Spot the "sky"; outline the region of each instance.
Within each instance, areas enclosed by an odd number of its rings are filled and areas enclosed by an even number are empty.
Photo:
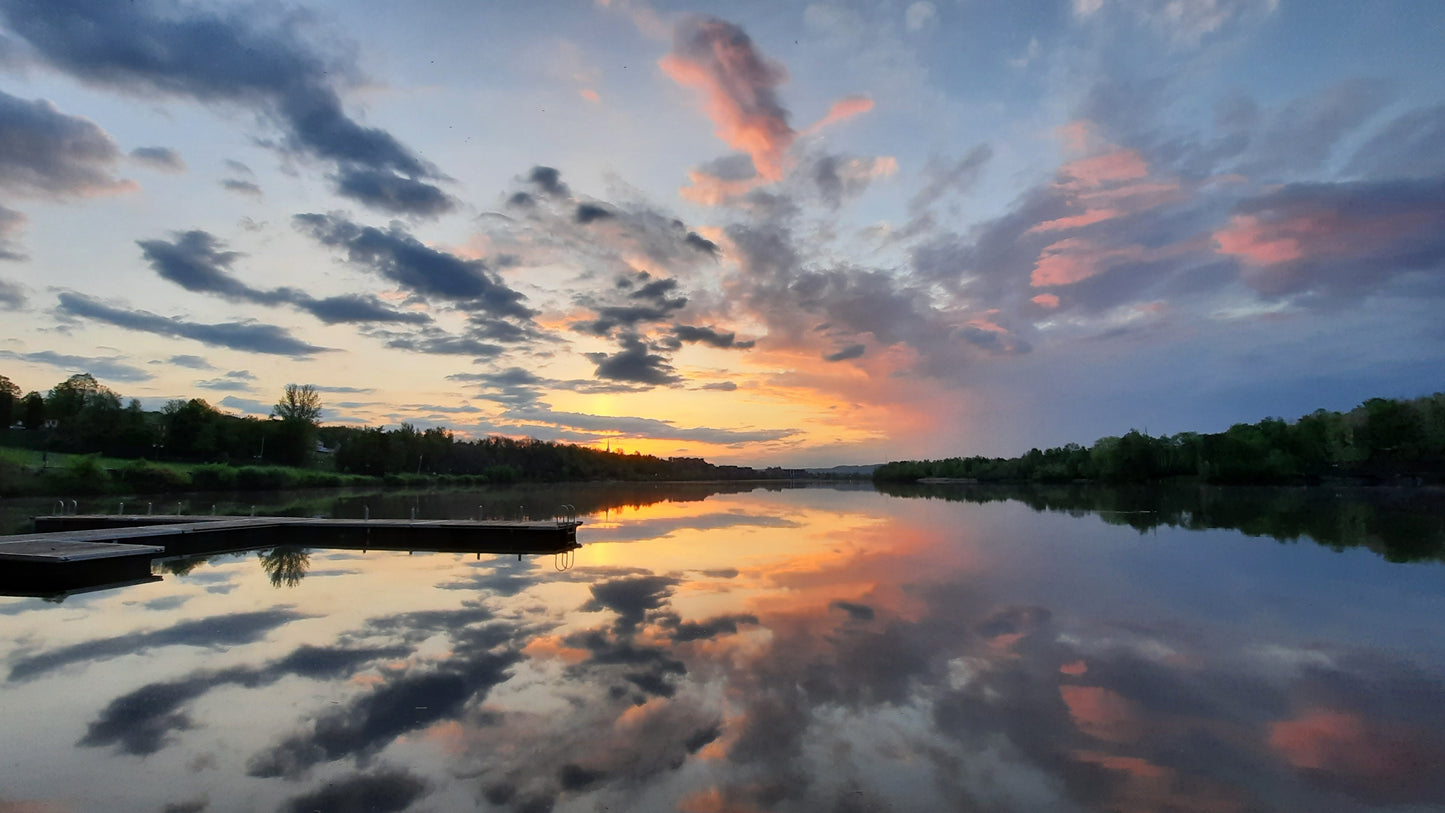
[[[329,424],[444,426],[462,438],[501,434],[748,465],[820,466],[974,454],[1005,455],[1129,432],[1221,431],[1233,424],[1445,389],[1445,4],[1284,0],[931,0],[859,3],[429,2],[0,1],[0,374],[39,392],[80,371],[150,408],[197,396],[228,412],[264,416],[290,382],[316,386]]]

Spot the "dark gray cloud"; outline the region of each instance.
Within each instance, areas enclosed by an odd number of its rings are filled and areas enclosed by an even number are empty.
[[[731,381],[724,381],[705,384],[699,388],[704,390],[733,391],[738,389],[737,384]]]
[[[288,609],[272,609],[263,611],[236,613],[197,620],[182,621],[167,627],[154,630],[93,639],[12,660],[8,679],[12,681],[32,680],[48,672],[75,663],[100,660],[148,651],[153,648],[167,646],[218,647],[237,646],[255,642],[271,631],[306,616]]]
[[[1355,175],[1375,179],[1398,178],[1421,178],[1445,175],[1445,104],[1411,110],[1398,116],[1362,145],[1347,164],[1347,171]]]
[[[179,366],[194,369],[209,370],[213,368],[207,360],[201,357],[193,355],[176,355],[169,358],[166,362]]]
[[[244,392],[250,391],[253,385],[245,380],[223,376],[223,377],[194,381],[193,385],[200,388],[217,391]]]
[[[375,392],[374,388],[364,387],[342,386],[333,386],[313,384],[306,384],[319,392],[325,393],[346,394],[367,394]]]
[[[280,301],[279,295],[268,296],[248,286],[230,274],[230,269],[235,260],[243,255],[237,252],[223,250],[219,239],[201,229],[177,234],[173,242],[161,240],[145,240],[137,241],[151,267],[163,278],[193,292],[216,293],[232,299],[273,304]]]
[[[132,150],[129,156],[134,160],[156,170],[167,172],[183,172],[188,168],[178,152],[171,148],[159,146],[151,147],[139,147]]]
[[[664,356],[650,352],[648,345],[635,335],[623,335],[620,340],[622,349],[615,353],[585,353],[586,357],[597,365],[595,375],[600,379],[656,386],[676,384],[682,381]]]
[[[579,609],[585,612],[610,610],[617,614],[616,625],[618,629],[634,630],[642,623],[647,612],[659,608],[671,594],[679,580],[670,577],[650,575],[610,579],[590,586],[592,598]]]
[[[836,362],[854,359],[862,357],[865,353],[866,349],[865,345],[859,344],[854,344],[843,348],[833,353],[824,355],[823,357],[825,361]]]
[[[227,191],[244,196],[258,198],[263,197],[263,192],[260,186],[251,181],[241,179],[229,178],[218,181],[219,185]]]
[[[385,171],[366,168],[351,168],[339,172],[335,177],[338,193],[357,200],[375,209],[392,214],[420,217],[437,217],[452,211],[457,207],[457,201],[434,185]]]
[[[534,166],[530,171],[526,180],[533,185],[541,192],[549,197],[564,199],[570,196],[570,191],[567,185],[560,180],[560,171],[554,168],[545,166]]]
[[[328,781],[321,789],[292,798],[283,809],[295,813],[311,813],[315,811],[374,811],[378,813],[393,813],[407,809],[426,794],[428,786],[425,780],[403,769],[382,769],[366,773],[357,773]]]
[[[408,650],[399,647],[379,648],[318,647],[305,645],[278,660],[259,668],[239,666],[217,671],[200,670],[174,681],[150,683],[112,700],[89,726],[86,735],[76,744],[91,747],[116,746],[125,753],[143,756],[158,752],[170,742],[172,733],[191,728],[194,724],[184,708],[188,703],[218,688],[235,685],[251,688],[265,687],[287,677],[300,677],[317,680],[345,678],[364,666],[380,659],[404,656]]]
[[[132,330],[189,339],[213,346],[258,353],[303,357],[330,350],[298,340],[281,327],[251,321],[211,324],[191,322],[180,318],[162,316],[146,311],[105,304],[96,299],[73,292],[62,292],[59,296],[58,315],[98,321]]]
[[[107,134],[91,121],[62,113],[46,100],[24,100],[0,91],[0,155],[0,187],[14,194],[61,198],[116,192],[128,188],[130,183],[113,177],[112,172],[120,156],[119,150]]]
[[[1383,107],[1391,97],[1384,82],[1355,79],[1332,85],[1312,95],[1292,101],[1272,113],[1256,135],[1239,169],[1247,173],[1279,178],[1291,173],[1310,172],[1319,169],[1333,154],[1337,145]]]
[[[419,187],[442,177],[439,172],[384,130],[359,124],[343,111],[339,90],[360,78],[349,58],[327,53],[303,38],[312,22],[304,13],[277,6],[247,3],[221,10],[146,1],[118,4],[80,0],[60,0],[41,4],[10,0],[0,4],[11,31],[27,42],[44,61],[91,84],[147,96],[171,96],[254,109],[280,128],[284,136],[275,147],[336,164],[338,192],[391,212],[426,197],[413,191],[403,195],[379,179],[386,174]],[[435,215],[435,207],[428,199],[408,214]]]
[[[1445,284],[1438,272],[1445,269],[1445,176],[1429,179],[1296,184],[1279,188],[1241,202],[1235,210],[1239,217],[1217,236],[1222,250],[1240,256],[1246,266],[1243,275],[1245,282],[1266,296],[1302,295],[1340,303],[1384,287],[1397,277],[1419,271],[1435,272],[1425,290],[1436,295],[1445,294]],[[1291,245],[1291,254],[1280,256],[1277,247]]]
[[[722,349],[732,348],[743,349],[748,349],[754,346],[755,342],[751,340],[738,341],[734,332],[720,332],[709,326],[695,326],[678,324],[673,326],[673,334],[678,341],[688,343],[700,343]]]
[[[908,210],[911,217],[920,217],[936,202],[949,193],[966,191],[976,182],[984,167],[992,159],[993,151],[991,145],[983,144],[975,147],[956,161],[950,162],[937,156],[931,157],[922,172],[925,182],[909,201]]]
[[[459,302],[493,316],[529,320],[535,313],[523,304],[524,296],[508,287],[479,260],[468,260],[428,247],[409,234],[397,223],[392,223],[387,231],[357,224],[339,215],[301,214],[292,218],[297,228],[328,247],[345,250],[349,262],[372,271],[400,285],[413,294]]]
[[[265,290],[251,287],[232,274],[232,266],[242,254],[224,250],[222,241],[205,231],[192,230],[175,234],[173,241],[157,240],[138,241],[148,262],[161,277],[193,292],[216,294],[228,299],[270,306],[285,304],[304,310],[325,323],[425,324],[432,320],[425,313],[394,310],[372,295],[351,294],[317,299],[299,290],[287,287]]]
[[[18,310],[24,307],[28,300],[24,288],[18,283],[0,278],[0,310]]]
[[[22,261],[29,258],[16,246],[15,237],[26,225],[28,218],[22,213],[0,205],[0,260]],[[14,283],[5,283],[0,279],[0,307],[10,302],[10,306],[18,308],[24,301],[20,288]]]
[[[346,323],[402,324],[425,324],[431,322],[431,317],[424,313],[413,311],[397,311],[371,295],[352,294],[321,298],[300,297],[290,303],[306,311],[327,324]]]
[[[133,382],[150,380],[154,377],[144,370],[122,362],[118,357],[88,357],[56,353],[52,351],[40,351],[25,353],[7,350],[0,350],[0,358],[5,358],[57,367],[73,372],[90,372],[100,378],[116,381]]]
[[[596,221],[614,218],[615,214],[610,210],[602,206],[590,203],[579,203],[575,211],[575,220],[580,224],[587,224]]]

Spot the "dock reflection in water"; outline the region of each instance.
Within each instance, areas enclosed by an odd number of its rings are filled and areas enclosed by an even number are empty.
[[[574,567],[560,571],[552,558],[287,547],[164,563],[163,581],[54,601],[0,598],[5,775],[0,806],[46,802],[61,810],[340,809],[364,799],[368,809],[643,810],[991,809],[996,810],[1350,810],[1445,806],[1445,649],[1439,633],[1445,595],[1441,563],[1394,564],[1368,546],[1281,545],[1226,529],[1159,522],[1140,530],[1084,509],[1036,511],[1021,501],[914,500],[862,490],[802,489],[720,494],[587,512]]]

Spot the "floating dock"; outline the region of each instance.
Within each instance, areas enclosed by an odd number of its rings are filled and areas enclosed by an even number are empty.
[[[294,517],[229,517],[173,515],[58,515],[35,517],[36,533],[0,537],[0,592],[16,595],[48,595],[151,580],[151,561],[160,558],[252,550],[284,546],[337,549],[520,554],[563,553],[577,548],[576,532],[582,521],[571,518],[544,521],[359,519],[337,519]]]

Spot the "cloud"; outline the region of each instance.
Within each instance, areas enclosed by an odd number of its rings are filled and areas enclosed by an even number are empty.
[[[365,168],[348,168],[337,173],[335,178],[338,193],[383,212],[418,217],[437,217],[457,209],[457,201],[434,185],[385,171]]]
[[[202,229],[173,234],[174,240],[145,240],[137,242],[150,265],[163,278],[193,292],[216,294],[229,300],[272,306],[287,304],[305,311],[327,324],[348,323],[391,324],[427,324],[432,319],[424,313],[412,311],[396,311],[372,295],[350,294],[318,299],[297,289],[286,287],[268,290],[253,288],[234,276],[231,269],[236,260],[245,255],[224,249],[222,241]]]
[[[570,196],[570,191],[567,185],[560,180],[560,171],[554,168],[545,166],[533,166],[526,179],[545,195],[553,198],[564,199]]]
[[[154,376],[144,370],[122,362],[116,357],[89,357],[56,353],[52,351],[40,351],[25,353],[7,350],[0,350],[0,358],[7,358],[25,362],[52,366],[72,372],[90,372],[100,378],[114,381],[135,382],[151,380]]]
[[[825,155],[812,162],[808,175],[824,203],[834,209],[861,194],[875,178],[889,177],[897,173],[897,160],[891,157],[860,158],[837,155]]]
[[[27,301],[27,297],[25,293],[25,288],[18,283],[0,278],[0,310],[18,310],[24,307]]]
[[[1398,116],[1361,146],[1352,157],[1346,170],[1354,175],[1377,178],[1420,178],[1445,175],[1445,104],[1411,110]]]
[[[318,810],[364,810],[388,813],[408,809],[415,802],[426,795],[428,785],[425,780],[403,769],[392,768],[353,774],[330,780],[321,789],[292,798],[283,809],[295,813],[307,813]]]
[[[934,4],[925,0],[918,0],[907,7],[904,16],[906,29],[917,32],[931,25],[937,18],[937,9]]]
[[[23,213],[0,206],[0,260],[22,261],[29,258],[14,245],[14,237],[27,225],[28,219]],[[0,285],[0,304],[8,302],[17,308],[25,301],[20,288],[13,283]],[[9,295],[7,297],[3,292],[8,290]]]
[[[178,152],[172,148],[157,146],[151,147],[139,147],[132,150],[129,156],[134,160],[152,169],[165,172],[177,173],[186,171],[187,167],[184,161]]]
[[[784,175],[783,154],[797,136],[787,122],[788,113],[777,100],[775,88],[787,79],[787,72],[782,66],[761,54],[744,31],[734,24],[709,16],[694,15],[683,18],[676,26],[672,51],[659,62],[661,69],[677,83],[699,89],[706,99],[706,109],[717,128],[717,135],[730,146],[749,154],[758,175],[767,180],[778,180]]]
[[[114,178],[111,173],[120,156],[119,150],[109,136],[91,121],[59,112],[50,102],[40,99],[28,101],[0,91],[0,142],[6,146],[0,153],[0,187],[13,194],[54,198],[80,197],[129,191],[136,187],[132,182]]]
[[[836,362],[860,358],[865,354],[866,348],[863,344],[853,344],[823,357],[825,361],[832,362]]]
[[[249,197],[259,198],[263,196],[263,192],[259,185],[253,182],[240,179],[229,178],[218,181],[219,185],[228,192]]]
[[[794,429],[742,430],[719,429],[710,427],[679,427],[672,421],[626,416],[609,416],[557,411],[540,407],[523,407],[508,410],[503,416],[506,420],[522,423],[528,422],[581,430],[602,435],[620,434],[627,436],[717,444],[733,446],[779,440],[797,434]]]
[[[871,111],[875,105],[871,98],[859,95],[843,97],[833,103],[823,118],[805,129],[803,133],[810,134],[815,133],[831,125]]]
[[[1109,11],[1145,25],[1177,46],[1196,47],[1204,40],[1239,25],[1262,20],[1273,14],[1279,7],[1279,0],[1073,0],[1073,13],[1080,19],[1100,16],[1100,11]]]
[[[923,214],[930,206],[949,193],[967,191],[976,182],[984,167],[993,157],[993,148],[985,143],[974,147],[956,161],[950,162],[936,157],[930,158],[923,171],[924,184],[909,201],[908,209],[911,216],[917,217]]]
[[[276,6],[247,3],[222,10],[146,2],[116,4],[66,0],[38,4],[9,0],[1,5],[10,28],[49,64],[91,84],[143,96],[170,96],[253,109],[280,128],[283,138],[275,147],[335,164],[337,191],[369,206],[423,216],[437,214],[436,198],[446,196],[425,181],[442,179],[439,172],[384,130],[359,124],[343,111],[339,90],[360,78],[350,59],[323,52],[302,38],[312,22],[305,14]],[[384,182],[384,175],[396,180],[395,186]],[[431,187],[430,197],[419,189]]]
[[[169,358],[166,362],[174,365],[194,369],[207,370],[214,369],[210,363],[201,357],[193,355],[176,355]]]
[[[190,322],[176,317],[165,317],[146,311],[105,304],[98,300],[76,292],[61,292],[57,311],[61,316],[95,320],[132,330],[189,339],[213,346],[258,353],[302,357],[330,350],[297,339],[281,327],[251,321],[210,324]]]
[[[604,207],[588,203],[580,203],[576,208],[575,219],[580,224],[587,224],[596,221],[614,217],[613,213]]]
[[[88,662],[146,652],[154,648],[169,646],[213,647],[222,646],[237,646],[255,642],[273,630],[307,616],[286,609],[236,613],[195,620],[182,621],[164,628],[118,636],[96,638],[11,660],[10,681],[28,681],[73,663]]]
[[[508,287],[479,260],[469,260],[426,246],[412,236],[398,223],[392,223],[387,231],[357,224],[339,215],[301,214],[293,217],[293,222],[298,229],[326,246],[345,250],[349,262],[372,271],[421,297],[433,297],[462,303],[496,317],[511,317],[529,322],[534,312],[523,304],[524,296]]]
[[[678,324],[673,326],[673,334],[679,342],[706,344],[713,347],[724,349],[729,348],[748,349],[754,346],[755,342],[751,340],[743,341],[738,341],[734,332],[720,332],[711,327]]]
[[[677,384],[682,381],[668,361],[666,357],[650,352],[650,348],[638,336],[629,334],[619,338],[622,349],[613,354],[599,353],[585,353],[586,357],[597,365],[595,373],[598,378],[616,381],[656,386]]]
[[[1212,235],[1219,253],[1239,258],[1244,264],[1243,280],[1265,296],[1312,294],[1332,299],[1354,296],[1380,289],[1397,276],[1415,271],[1438,271],[1445,267],[1445,179],[1292,184],[1239,203],[1227,224]],[[1431,288],[1437,294],[1445,292],[1438,281]]]

